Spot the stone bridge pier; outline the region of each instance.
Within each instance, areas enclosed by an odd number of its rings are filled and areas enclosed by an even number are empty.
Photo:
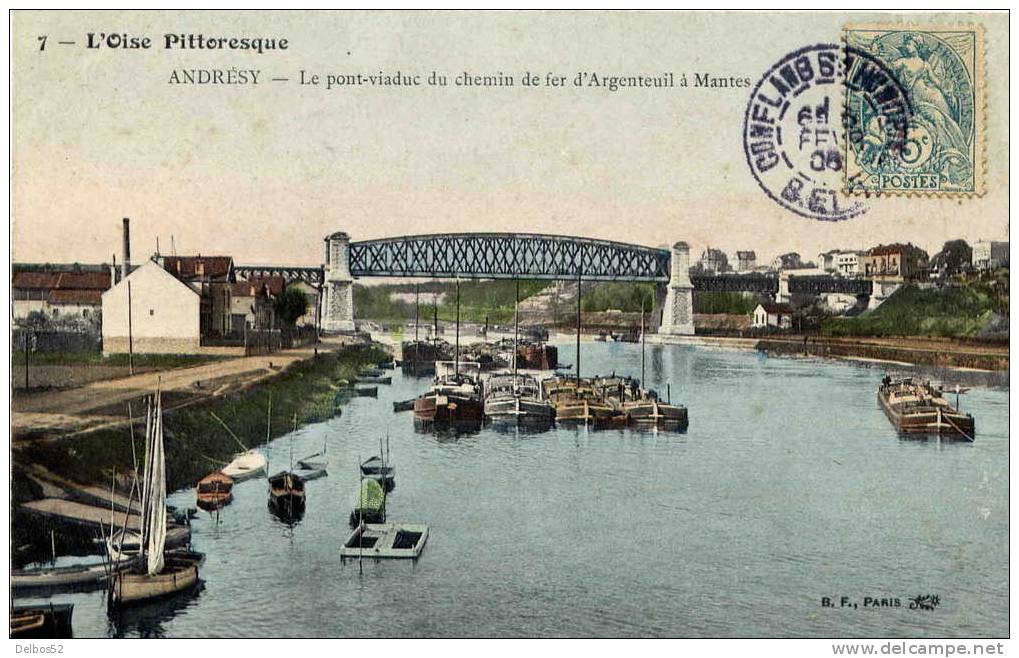
[[[351,332],[355,331],[353,299],[353,286],[354,278],[350,271],[350,236],[343,232],[336,232],[325,238],[326,254],[325,277],[323,288],[323,300],[322,331],[327,332]]]
[[[694,335],[693,312],[693,286],[689,276],[689,246],[684,242],[677,242],[672,247],[670,280],[667,289],[659,333],[670,335]]]

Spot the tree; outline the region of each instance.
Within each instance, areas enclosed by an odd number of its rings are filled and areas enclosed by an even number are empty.
[[[945,242],[942,249],[936,257],[942,262],[938,263],[944,268],[943,273],[949,275],[958,274],[966,267],[970,265],[972,261],[972,249],[965,240],[958,239]]]
[[[308,300],[306,295],[300,290],[293,287],[288,287],[275,300],[274,307],[277,318],[287,325],[294,325],[298,319],[306,313],[308,306]]]

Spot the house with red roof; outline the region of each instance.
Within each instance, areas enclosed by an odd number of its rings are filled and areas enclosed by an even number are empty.
[[[101,294],[111,287],[111,270],[106,265],[14,265],[12,277],[12,308],[15,321],[23,320],[33,312],[37,312],[50,319],[77,319],[98,322],[101,317]]]

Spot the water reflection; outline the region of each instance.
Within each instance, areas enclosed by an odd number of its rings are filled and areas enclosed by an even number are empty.
[[[167,637],[165,625],[185,610],[196,605],[201,594],[205,587],[203,580],[199,580],[191,590],[177,594],[169,598],[138,604],[110,609],[108,613],[108,636],[116,638],[135,636],[142,638],[160,638]]]

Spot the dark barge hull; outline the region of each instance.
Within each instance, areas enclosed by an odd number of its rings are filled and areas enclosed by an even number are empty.
[[[12,629],[11,638],[59,639],[72,637],[72,624],[73,604],[61,604],[45,603],[47,604],[13,606],[10,616],[32,614],[38,614],[42,615],[43,622],[41,626],[31,628],[16,632]]]
[[[935,410],[909,414],[901,413],[888,403],[884,395],[879,392],[878,397],[879,404],[887,417],[899,433],[904,434],[922,436],[956,436],[966,438],[975,437],[975,421],[972,416],[957,413],[941,412],[941,423]]]
[[[456,424],[470,422],[482,422],[484,409],[481,401],[464,398],[447,397],[447,401],[443,403],[437,403],[436,396],[430,395],[416,399],[414,405],[415,420],[426,423],[447,424]]]

